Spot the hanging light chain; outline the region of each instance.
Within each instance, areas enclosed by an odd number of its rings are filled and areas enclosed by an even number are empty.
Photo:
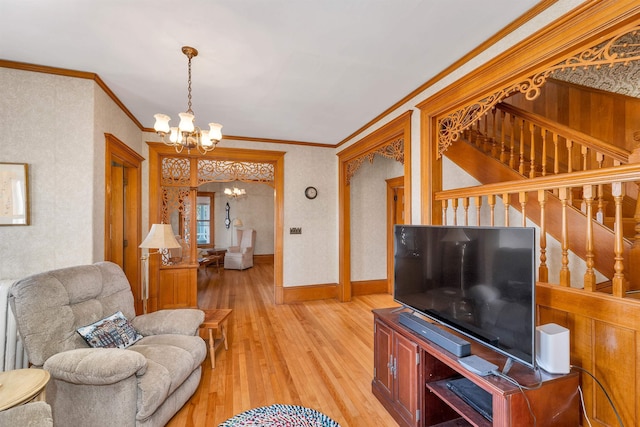
[[[192,86],[191,69],[191,62],[192,58],[195,54],[189,50],[186,54],[188,58],[188,107],[187,112],[191,114],[194,114],[192,110],[192,91],[191,84]],[[197,51],[195,51],[196,53],[197,55]]]

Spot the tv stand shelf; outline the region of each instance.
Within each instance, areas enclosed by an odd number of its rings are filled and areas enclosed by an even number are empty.
[[[372,392],[401,426],[432,426],[443,427],[466,426],[484,427],[495,426],[526,426],[535,425],[526,401],[530,404],[539,426],[550,425],[579,425],[579,396],[577,392],[579,376],[575,372],[565,375],[552,375],[543,371],[537,373],[523,365],[515,362],[508,375],[524,386],[534,387],[541,380],[540,388],[522,391],[517,386],[502,378],[495,376],[481,377],[465,369],[457,360],[456,356],[400,324],[396,308],[374,310],[374,377],[372,383]],[[467,378],[492,395],[493,422],[489,421],[450,390],[446,384],[448,380],[461,377]],[[501,367],[506,363],[506,357],[472,341],[471,352]]]
[[[427,382],[426,384],[427,390],[430,391],[461,415],[462,419],[457,418],[451,421],[448,421],[443,424],[438,424],[438,426],[449,425],[448,423],[453,422],[457,427],[458,425],[467,426],[474,425],[480,427],[488,427],[492,426],[492,423],[481,415],[455,394],[446,387],[447,380],[441,380],[443,381]],[[474,423],[470,424],[467,419]]]

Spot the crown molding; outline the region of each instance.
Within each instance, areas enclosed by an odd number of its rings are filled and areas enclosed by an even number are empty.
[[[127,108],[96,73],[86,72],[68,69],[46,66],[19,62],[4,60],[0,59],[0,67],[5,68],[9,68],[33,72],[49,74],[75,78],[79,78],[93,80],[133,122],[142,132],[144,129],[142,125],[132,113]]]

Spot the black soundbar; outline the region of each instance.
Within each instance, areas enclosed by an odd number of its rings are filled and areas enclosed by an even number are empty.
[[[403,312],[399,314],[399,322],[406,327],[448,351],[459,357],[469,356],[471,353],[471,347],[469,342],[459,337],[444,330],[433,324],[415,316],[407,312]]]

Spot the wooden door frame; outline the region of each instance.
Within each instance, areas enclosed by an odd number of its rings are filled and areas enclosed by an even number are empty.
[[[394,232],[395,206],[396,204],[394,199],[396,194],[396,189],[403,187],[405,182],[404,176],[386,179],[387,185],[387,263],[387,292],[391,294],[393,291],[393,282],[394,262]]]
[[[112,174],[111,167],[112,161],[118,161],[123,163],[127,166],[129,178],[128,183],[128,195],[127,216],[130,220],[127,226],[126,237],[129,243],[125,252],[125,273],[130,283],[136,304],[136,312],[142,312],[140,291],[141,279],[140,275],[141,269],[141,251],[138,247],[141,240],[142,230],[142,164],[144,158],[112,134],[105,133],[105,195],[104,260],[111,261],[111,247],[110,240],[111,218]]]
[[[149,149],[149,224],[159,222],[161,216],[160,209],[160,191],[161,157],[168,155],[179,157],[198,158],[204,158],[223,161],[248,162],[268,162],[274,165],[274,255],[274,299],[276,304],[284,304],[283,269],[284,214],[284,156],[286,152],[218,147],[204,156],[196,151],[189,154],[185,153],[177,154],[173,148],[157,142],[147,142]],[[149,268],[159,268],[156,264],[150,263]],[[150,281],[150,287],[155,285]],[[192,244],[192,251],[196,250]],[[155,276],[150,274],[151,278]]]
[[[339,214],[339,269],[338,298],[341,302],[349,302],[352,296],[351,273],[351,265],[350,216],[351,212],[350,203],[350,175],[354,166],[360,164],[367,156],[371,156],[398,138],[403,138],[404,162],[404,184],[406,197],[405,210],[405,216],[407,223],[411,223],[411,184],[410,180],[411,174],[411,116],[413,111],[409,110],[371,134],[365,137],[344,150],[338,153],[339,163],[339,198],[338,202]],[[386,275],[389,277],[389,270]]]

